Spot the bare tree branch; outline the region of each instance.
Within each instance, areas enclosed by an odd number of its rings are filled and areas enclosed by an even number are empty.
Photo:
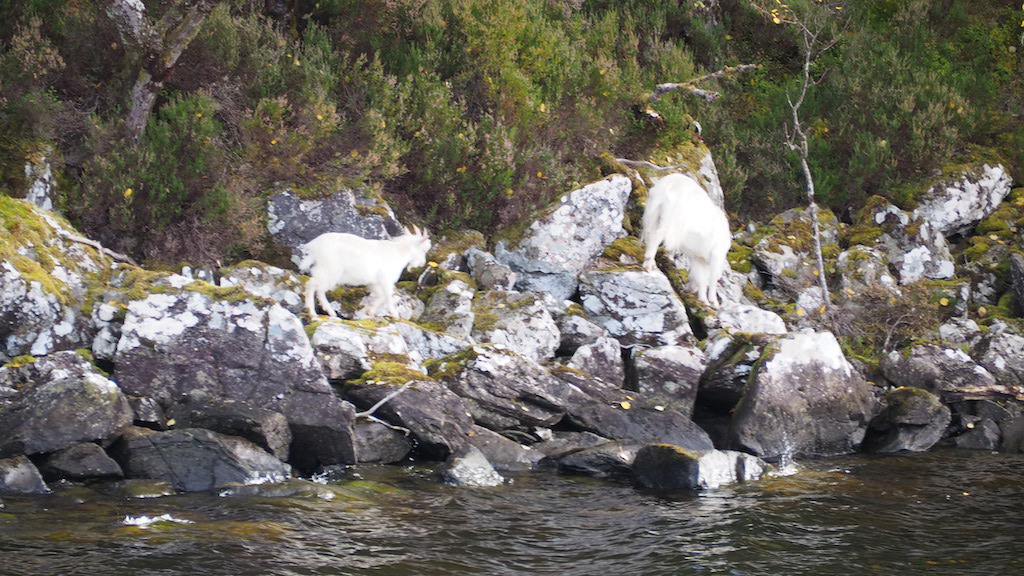
[[[370,418],[373,413],[383,405],[403,392],[415,382],[411,380],[408,381],[396,390],[391,392],[367,410],[363,412],[359,412],[354,415],[357,417]]]
[[[638,161],[620,158],[616,158],[615,161],[628,166],[648,167],[657,171],[664,171],[687,167],[688,167],[688,164],[679,164],[671,166],[663,167],[657,165],[647,161]]]
[[[758,64],[745,64],[734,67],[729,67],[680,83],[666,83],[658,84],[648,98],[650,102],[655,102],[666,93],[674,91],[688,91],[693,95],[711,103],[718,99],[721,95],[719,93],[698,88],[697,85],[706,81],[733,75],[760,68]]]
[[[69,233],[61,234],[69,240],[90,246],[113,259],[130,264],[134,266],[139,266],[131,257],[114,251],[104,247],[97,241],[93,240]]]

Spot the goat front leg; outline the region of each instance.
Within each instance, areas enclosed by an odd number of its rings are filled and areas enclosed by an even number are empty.
[[[326,287],[317,283],[315,286],[315,290],[318,301],[321,307],[328,316],[335,319],[337,315],[326,296]],[[312,308],[312,304],[308,287],[307,290],[307,307]],[[314,315],[311,311],[311,316],[315,316]]]

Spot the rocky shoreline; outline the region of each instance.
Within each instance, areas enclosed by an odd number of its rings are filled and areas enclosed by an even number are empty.
[[[437,239],[427,268],[411,271],[398,286],[400,319],[357,318],[362,289],[340,290],[331,295],[343,320],[306,319],[299,301],[304,279],[287,268],[251,261],[218,270],[149,271],[113,260],[86,243],[60,217],[26,201],[0,197],[0,362],[0,495],[47,492],[52,482],[114,482],[165,485],[167,491],[199,491],[331,474],[357,463],[443,462],[441,478],[455,485],[500,485],[503,470],[545,469],[628,481],[659,490],[696,489],[759,478],[775,462],[858,452],[924,451],[940,443],[966,448],[1013,451],[1024,450],[1024,337],[1013,317],[1024,289],[1021,231],[1024,197],[999,165],[983,164],[936,182],[909,213],[881,200],[868,205],[847,225],[825,218],[823,240],[840,310],[879,322],[889,334],[876,363],[854,356],[822,322],[821,299],[807,246],[807,215],[798,209],[737,233],[720,310],[708,310],[684,292],[672,262],[646,273],[633,227],[644,192],[637,178],[616,174],[567,194],[528,226],[488,246],[480,233]],[[269,230],[289,250],[327,230],[383,238],[402,229],[386,205],[353,190],[324,200],[303,200],[285,192],[270,200]],[[924,291],[935,318],[913,318],[915,309],[886,308],[915,290]],[[713,170],[700,175],[709,191],[718,185]],[[920,332],[897,342],[904,325]]]

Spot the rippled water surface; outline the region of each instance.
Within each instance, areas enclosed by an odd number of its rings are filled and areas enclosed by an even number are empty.
[[[693,494],[654,495],[623,484],[540,473],[515,475],[513,484],[495,489],[456,489],[437,485],[429,470],[393,467],[360,468],[358,480],[335,485],[336,498],[193,495],[137,500],[114,498],[97,489],[63,488],[46,497],[7,499],[0,515],[0,575],[536,575],[793,575],[1024,574],[1024,456],[945,450],[923,455],[849,458],[801,463],[799,473],[753,484]]]

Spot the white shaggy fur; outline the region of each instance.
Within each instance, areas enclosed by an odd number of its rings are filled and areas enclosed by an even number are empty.
[[[347,233],[324,233],[302,246],[304,256],[299,265],[300,270],[309,271],[310,277],[305,288],[305,306],[310,316],[315,317],[314,292],[322,309],[331,317],[337,317],[327,298],[325,293],[339,286],[368,286],[372,299],[366,310],[367,316],[374,317],[382,304],[386,306],[387,313],[392,317],[396,316],[393,299],[394,287],[405,268],[423,266],[426,262],[426,255],[432,246],[426,230],[422,231],[415,229],[395,238],[384,240],[367,239]]]
[[[732,242],[727,217],[695,180],[685,175],[676,173],[660,178],[650,190],[643,218],[642,240],[645,246],[644,265],[645,270],[653,270],[655,266],[654,257],[659,246],[663,244],[666,251],[671,254],[681,254],[688,257],[690,264],[689,270],[690,284],[701,302],[718,309],[720,304],[717,292],[718,283],[728,265],[726,256]]]

